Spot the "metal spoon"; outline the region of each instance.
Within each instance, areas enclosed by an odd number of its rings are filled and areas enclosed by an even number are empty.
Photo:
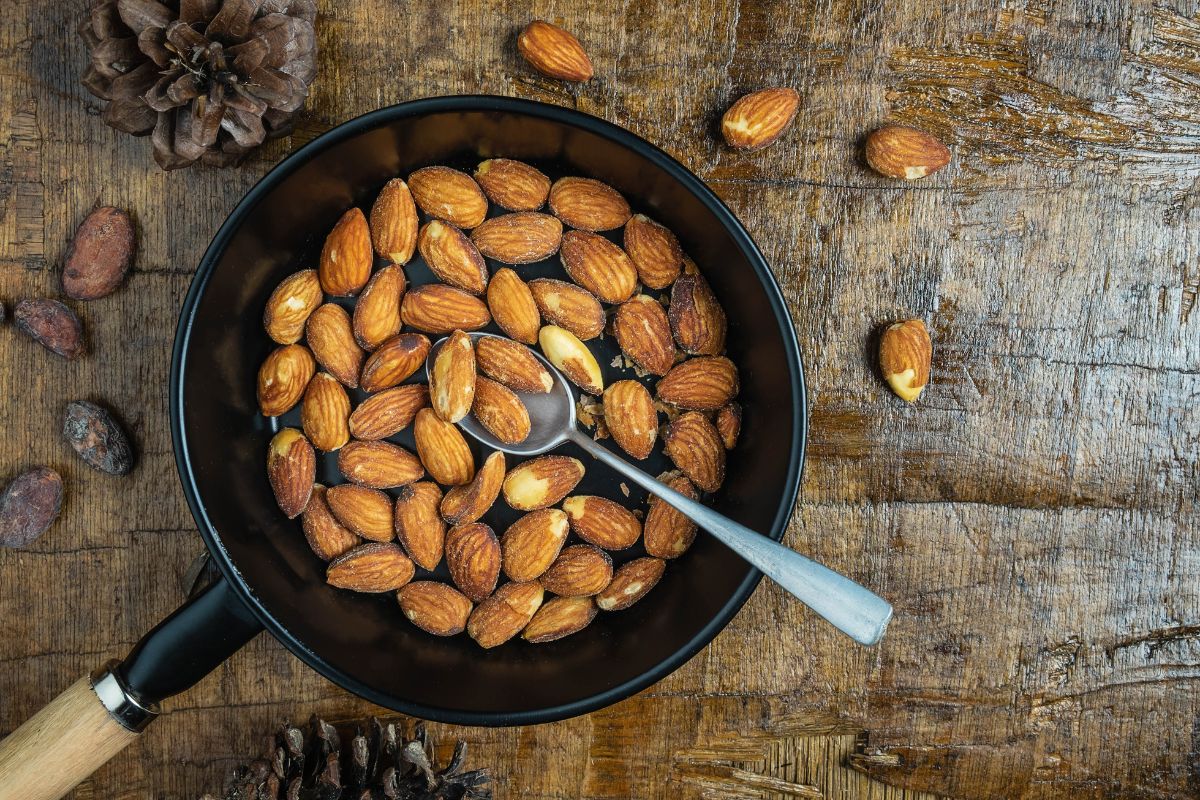
[[[522,393],[521,397],[528,410],[532,425],[529,437],[514,446],[498,441],[470,414],[458,423],[464,431],[489,447],[518,456],[538,456],[566,442],[572,442],[609,467],[668,503],[769,577],[837,628],[859,643],[871,646],[880,640],[893,613],[891,605],[864,587],[773,540],[752,530],[673,490],[600,445],[577,428],[575,399],[567,379],[541,353],[531,350],[555,379],[553,390],[544,394]],[[432,347],[426,362],[427,375],[444,341],[445,337]],[[470,333],[473,340],[494,335],[484,333]]]

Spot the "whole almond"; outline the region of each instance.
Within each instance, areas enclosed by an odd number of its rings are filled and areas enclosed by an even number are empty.
[[[487,430],[500,441],[506,444],[516,444],[525,440],[530,433],[531,423],[527,408],[518,396],[506,386],[490,379],[481,377],[477,379],[472,409],[472,413]]]
[[[440,484],[455,486],[469,483],[475,475],[474,458],[463,436],[453,424],[443,421],[432,409],[424,408],[417,412],[414,424],[414,438],[419,456],[430,476]]]
[[[76,359],[86,352],[82,323],[74,311],[59,301],[46,298],[20,300],[14,308],[13,321],[19,330],[52,352],[68,360]]]
[[[866,160],[874,170],[887,177],[909,180],[919,179],[938,171],[948,165],[951,159],[951,152],[943,143],[929,133],[910,127],[895,125],[889,125],[870,133],[866,141]]]
[[[739,382],[737,368],[728,358],[721,356],[692,358],[677,365],[657,383],[657,394],[661,400],[686,410],[709,410],[718,409],[732,400],[738,394]]]
[[[568,535],[569,527],[566,514],[558,509],[546,508],[526,514],[511,525],[501,537],[503,571],[513,581],[529,581],[540,577],[557,557]]]
[[[561,596],[589,596],[596,595],[608,585],[613,576],[613,566],[611,557],[601,549],[589,544],[580,544],[564,548],[554,562],[538,580],[546,590]]]
[[[556,504],[570,493],[584,476],[585,470],[582,462],[575,458],[559,455],[545,455],[524,462],[508,472],[503,485],[503,491],[506,502],[514,509],[525,511],[543,509]]]
[[[417,457],[399,445],[384,441],[352,441],[342,447],[338,455],[338,468],[345,477],[356,484],[376,489],[383,489],[401,487],[419,480],[424,474],[424,469]]]
[[[604,231],[619,228],[631,218],[631,209],[623,196],[610,186],[595,179],[576,177],[563,177],[553,183],[549,195],[549,206],[552,213],[569,226],[584,231]]]
[[[260,367],[257,378],[257,399],[260,411],[265,416],[280,416],[292,408],[300,401],[315,371],[315,362],[310,352],[303,345],[289,344],[280,347],[271,352]]]
[[[643,542],[648,555],[663,559],[670,559],[682,555],[691,545],[697,534],[697,525],[665,502],[653,496],[650,499],[644,523]],[[694,500],[699,499],[699,493],[686,476],[677,473],[670,476],[660,476],[659,480],[672,489]]]
[[[315,374],[308,384],[301,409],[301,422],[304,433],[316,449],[328,452],[339,449],[349,441],[350,435],[348,424],[350,412],[350,400],[345,390],[339,382],[326,372]]]
[[[314,482],[316,461],[315,453],[311,445],[299,430],[292,428],[282,428],[271,440],[268,451],[267,466],[268,478],[279,507],[289,519],[293,519],[304,510],[309,500]]]
[[[563,504],[563,510],[567,515],[572,531],[584,541],[607,550],[622,550],[634,545],[642,533],[642,524],[633,513],[621,505],[609,499],[597,496],[578,495],[568,498]]]
[[[63,291],[67,296],[77,300],[93,300],[109,295],[118,288],[132,264],[136,246],[134,227],[129,215],[123,210],[110,206],[101,206],[92,211],[78,227],[67,251],[62,278]]]
[[[392,436],[408,427],[413,421],[417,413],[429,404],[428,389],[424,384],[406,384],[374,394],[358,405],[349,417],[349,430],[355,438],[363,440],[377,440]]]
[[[569,331],[583,342],[600,335],[605,327],[606,317],[600,302],[588,291],[574,284],[554,279],[543,278],[530,281],[529,287],[539,311],[548,321]]]
[[[912,403],[917,400],[928,382],[931,368],[932,346],[928,331],[923,321],[918,318],[888,325],[880,339],[879,360],[881,371],[892,390],[905,401]]]
[[[396,265],[404,265],[410,260],[415,249],[419,222],[413,198],[407,184],[401,178],[394,178],[384,185],[371,210],[369,223],[372,243],[376,253]]]
[[[0,547],[22,548],[31,544],[49,529],[60,512],[63,494],[63,480],[57,472],[47,467],[33,467],[14,477],[0,493]]]
[[[778,139],[792,123],[799,107],[799,95],[791,88],[782,87],[759,90],[741,97],[723,114],[721,126],[722,134],[728,146],[744,150],[755,150],[765,147]]]
[[[471,239],[484,256],[509,264],[529,264],[546,259],[558,252],[563,233],[562,224],[556,217],[538,212],[517,212],[491,218],[472,230]]]
[[[64,411],[62,431],[64,437],[84,462],[96,469],[112,475],[126,475],[133,469],[134,456],[128,435],[116,419],[109,411],[97,404],[89,401],[74,401],[66,404]]]
[[[298,341],[304,333],[307,319],[315,309],[321,305],[323,298],[320,282],[316,270],[306,269],[295,273],[286,278],[277,286],[266,303],[263,322],[264,328],[272,340],[280,344],[292,344]]]
[[[632,295],[637,285],[638,275],[633,263],[622,249],[602,236],[584,231],[571,231],[563,235],[560,255],[563,266],[572,279],[605,303],[622,303]]]
[[[667,315],[662,306],[655,299],[640,293],[619,306],[613,318],[613,330],[622,352],[646,372],[655,375],[665,375],[675,365],[676,349]]]
[[[556,597],[542,604],[522,633],[522,637],[532,643],[545,643],[566,637],[583,629],[593,620],[597,612],[597,608],[590,597]]]
[[[382,542],[390,541],[394,538],[393,507],[391,497],[379,490],[351,484],[341,484],[328,488],[325,497],[326,501],[337,520],[347,528],[366,539]]]
[[[728,451],[734,449],[740,435],[742,420],[742,409],[739,403],[733,401],[719,409],[715,420],[715,424],[723,444]]]
[[[512,581],[501,586],[489,597],[481,601],[470,615],[466,628],[468,633],[481,647],[492,648],[513,638],[525,627],[541,605],[544,597],[544,590],[538,581],[518,582]]]
[[[446,422],[457,422],[470,413],[474,398],[476,381],[476,366],[474,348],[470,337],[460,330],[455,332],[441,345],[429,371],[429,390],[432,409]]]
[[[624,227],[624,248],[635,265],[641,282],[647,287],[653,289],[662,289],[670,285],[680,275],[683,259],[683,251],[676,237],[669,229],[641,214],[635,214]]]
[[[356,294],[367,284],[373,265],[373,256],[369,226],[360,208],[352,207],[344,213],[325,240],[320,257],[318,270],[320,282],[325,293],[336,296],[351,296]]]
[[[394,525],[397,538],[414,562],[427,570],[434,570],[442,560],[446,527],[439,513],[439,506],[442,500],[442,490],[432,481],[420,481],[403,487],[398,491],[395,503]]]
[[[539,343],[546,358],[570,380],[586,392],[593,395],[601,395],[604,387],[603,378],[599,365],[590,350],[573,334],[558,326],[548,325],[543,327],[539,333]]]
[[[452,528],[447,532],[445,548],[447,566],[455,584],[464,595],[477,602],[489,596],[495,588],[501,568],[501,550],[498,539],[490,527],[481,523],[469,523]]]
[[[401,610],[410,621],[425,632],[439,636],[453,636],[464,630],[473,607],[470,599],[449,585],[435,581],[415,581],[403,587],[397,595]]]
[[[673,335],[685,353],[696,355],[718,355],[724,350],[727,326],[725,313],[704,278],[698,275],[683,275],[674,283],[668,315]]]
[[[317,362],[344,385],[351,389],[356,387],[364,356],[354,336],[349,315],[342,307],[333,303],[326,303],[315,310],[308,320],[306,326],[307,342]]]
[[[486,198],[482,190],[470,175],[444,166],[433,166],[417,170],[409,176],[408,184],[414,199],[419,207],[431,217],[442,220],[464,229],[474,228],[485,219],[488,207]]]
[[[641,384],[632,380],[623,380],[612,384],[605,390],[603,403],[605,423],[617,444],[631,456],[638,459],[645,459],[652,451],[657,438],[658,426],[658,416],[650,392]]]
[[[505,475],[505,458],[502,452],[497,451],[489,455],[470,483],[454,487],[447,492],[440,505],[440,514],[450,525],[463,525],[477,521],[491,508],[500,493]]]
[[[336,587],[366,593],[380,593],[398,590],[410,582],[415,572],[412,562],[397,545],[391,543],[369,542],[358,546],[331,560],[327,566],[326,579],[329,584]]]
[[[593,74],[592,64],[581,44],[573,34],[553,24],[540,20],[533,20],[522,30],[517,39],[518,50],[530,65],[543,75],[562,80],[582,82],[590,79]]]
[[[645,596],[660,580],[665,570],[666,562],[660,558],[646,557],[627,562],[617,570],[608,586],[595,597],[596,606],[605,611],[617,611],[627,609]]]
[[[475,170],[474,178],[492,203],[512,211],[536,211],[545,204],[551,185],[550,179],[538,169],[521,161],[501,158],[483,160]]]
[[[371,355],[367,357],[362,369],[359,382],[362,389],[370,393],[378,392],[398,385],[414,374],[425,362],[431,347],[430,341],[425,335],[414,333],[402,333],[381,343]]]
[[[725,450],[719,434],[707,416],[699,412],[691,411],[680,416],[669,425],[664,436],[666,453],[674,463],[697,487],[707,492],[716,492],[725,478]]]
[[[480,373],[518,392],[549,393],[553,387],[553,378],[543,364],[529,348],[521,344],[498,337],[482,337],[476,341],[476,364]]]
[[[341,524],[332,513],[326,500],[326,488],[319,484],[314,484],[311,495],[302,516],[302,526],[307,542],[314,553],[323,560],[328,561],[336,558],[362,543],[361,538]]]
[[[474,242],[458,228],[448,223],[435,219],[427,223],[421,228],[418,240],[418,247],[422,257],[433,273],[443,282],[474,295],[483,294],[488,282],[488,270],[482,255]]]
[[[529,287],[511,268],[505,267],[496,271],[492,276],[487,289],[487,303],[493,318],[499,327],[510,337],[526,344],[534,344],[537,340],[537,334],[541,324],[540,312]]]
[[[361,347],[369,351],[373,350],[383,342],[397,335],[401,327],[400,311],[401,299],[406,287],[406,280],[402,267],[394,264],[376,271],[356,302],[352,318],[352,327],[356,340]]]
[[[412,288],[405,294],[401,308],[401,316],[404,323],[422,332],[440,335],[447,334],[457,329],[472,331],[485,327],[491,320],[487,307],[480,299],[459,289],[441,284],[431,283]]]

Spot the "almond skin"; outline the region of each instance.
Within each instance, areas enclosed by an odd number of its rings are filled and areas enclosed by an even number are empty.
[[[549,371],[530,349],[521,344],[498,337],[482,337],[476,341],[476,363],[479,372],[515,391],[533,393],[547,393],[552,390],[554,381]]]
[[[546,259],[558,252],[563,233],[562,224],[555,216],[534,212],[515,212],[487,220],[472,231],[471,239],[484,256],[509,264],[528,264]]]
[[[317,362],[344,385],[349,388],[356,388],[364,356],[353,334],[350,317],[342,307],[333,303],[326,303],[315,310],[308,320],[306,326],[307,342]]]
[[[745,150],[755,150],[768,146],[779,138],[791,124],[799,108],[800,97],[792,88],[780,87],[760,90],[739,98],[723,115],[721,126],[722,134],[729,147]]]
[[[542,278],[531,281],[529,287],[540,313],[548,321],[569,331],[582,341],[590,340],[603,332],[606,320],[604,311],[599,301],[588,291],[574,284],[559,280]]]
[[[587,626],[594,618],[598,610],[590,597],[556,597],[542,604],[522,633],[522,637],[532,643],[544,643],[557,640],[578,632]]]
[[[928,331],[922,320],[914,319],[889,325],[884,331],[880,339],[879,360],[881,371],[892,390],[906,402],[912,403],[917,400],[928,382],[931,368],[932,346]]]
[[[360,209],[352,207],[343,214],[326,239],[320,257],[318,271],[321,286],[326,294],[337,296],[354,296],[366,285],[370,277],[373,261],[370,232],[367,220]]]
[[[604,413],[606,426],[619,446],[634,459],[645,459],[650,455],[656,442],[658,429],[658,417],[651,394],[644,386],[634,380],[623,380],[610,385],[604,392]]]
[[[569,528],[566,514],[560,510],[547,508],[526,514],[511,525],[501,537],[503,571],[513,581],[529,581],[540,577],[556,559],[567,537]]]
[[[487,378],[478,378],[476,384],[472,412],[482,425],[497,439],[506,444],[516,444],[525,440],[530,433],[531,423],[527,408],[518,396],[502,384]]]
[[[564,548],[551,566],[538,580],[546,590],[564,597],[592,596],[597,594],[609,584],[613,576],[613,566],[611,557],[601,549],[589,544],[581,544]]]
[[[393,515],[394,511],[391,498],[382,491],[352,484],[341,484],[328,488],[325,497],[326,501],[334,515],[340,523],[363,538],[386,543],[394,538]]]
[[[350,437],[348,418],[350,414],[350,400],[345,390],[339,382],[327,373],[322,372],[314,375],[307,388],[301,410],[302,430],[316,449],[328,452],[337,450],[347,443]]]
[[[424,476],[424,470],[418,458],[403,447],[386,441],[353,441],[342,447],[338,455],[338,466],[341,473],[349,480],[361,486],[377,489],[395,488],[412,483]]]
[[[79,358],[86,350],[82,323],[74,311],[59,301],[47,298],[20,300],[13,309],[13,320],[18,330],[54,353],[68,360]]]
[[[366,392],[375,393],[398,385],[411,376],[424,364],[431,347],[430,340],[422,334],[410,333],[402,333],[383,342],[377,348],[365,361],[359,381],[360,387]]]
[[[676,237],[669,229],[641,214],[635,214],[624,227],[624,248],[635,265],[640,280],[646,287],[658,290],[671,285],[681,273],[683,258],[683,251]]]
[[[543,509],[556,504],[570,493],[584,476],[585,468],[579,460],[571,457],[558,455],[544,455],[521,464],[509,472],[504,481],[503,491],[506,502],[514,509],[525,511]]]
[[[489,455],[470,483],[450,489],[446,494],[440,505],[440,514],[450,525],[462,525],[476,522],[491,508],[500,493],[505,475],[505,458],[502,452],[497,451]]]
[[[317,270],[308,269],[297,272],[284,279],[275,289],[266,303],[263,322],[264,328],[272,340],[280,344],[293,344],[303,336],[308,317],[324,301]]]
[[[716,492],[725,478],[725,449],[717,430],[705,415],[699,412],[691,411],[680,416],[669,425],[664,437],[666,453],[680,470],[699,488],[707,492]]]
[[[578,495],[568,498],[563,504],[563,510],[567,514],[571,530],[584,541],[606,550],[622,550],[634,545],[642,533],[642,524],[633,513],[621,505],[609,499],[597,496]]]
[[[470,599],[477,602],[489,596],[495,588],[501,568],[501,550],[498,539],[490,527],[481,523],[471,523],[454,527],[447,533],[445,548],[447,565],[452,579],[461,592]]]
[[[663,559],[670,559],[682,555],[691,545],[697,535],[697,526],[686,517],[669,505],[655,497],[650,497],[644,524],[643,542],[648,555]],[[694,500],[699,499],[699,494],[691,482],[684,476],[676,473],[672,476],[660,476],[659,479],[669,487]]]
[[[310,498],[315,477],[316,458],[312,446],[299,430],[292,428],[282,428],[271,440],[268,451],[267,465],[268,477],[278,505],[289,520],[303,512]]]
[[[292,344],[279,347],[270,353],[260,368],[257,379],[257,399],[260,411],[265,416],[280,416],[292,408],[300,401],[315,371],[315,362],[309,351],[303,345]]]
[[[574,35],[559,27],[541,20],[535,20],[527,25],[517,37],[518,50],[528,63],[542,74],[555,79],[580,82],[589,80],[593,75],[593,67],[587,53]]]
[[[866,160],[874,170],[885,176],[898,179],[915,180],[937,172],[949,164],[952,156],[950,150],[934,136],[918,129],[904,126],[890,125],[879,129],[868,135],[866,142]]]
[[[399,547],[390,543],[372,542],[360,545],[330,561],[327,568],[326,579],[329,584],[336,587],[366,593],[380,593],[398,590],[410,582],[415,570],[412,562]]]
[[[329,508],[325,497],[327,489],[319,484],[314,484],[310,498],[302,516],[302,527],[307,541],[314,554],[326,561],[336,558],[362,543],[361,539],[338,521]]]
[[[586,392],[593,395],[600,395],[604,389],[603,377],[598,363],[588,348],[580,340],[567,330],[553,325],[548,325],[543,327],[539,333],[539,343],[546,358],[570,380]]]
[[[505,267],[496,271],[492,276],[487,289],[487,303],[493,319],[509,337],[525,344],[535,344],[541,324],[540,312],[529,287],[511,268]]]
[[[487,200],[482,190],[470,175],[444,166],[433,166],[417,170],[409,176],[408,185],[416,204],[431,217],[446,221],[459,228],[468,229],[474,228],[485,219],[488,207]]]
[[[647,557],[633,560],[623,565],[617,570],[608,586],[595,597],[596,606],[605,611],[618,611],[627,609],[644,597],[658,582],[664,573],[666,564],[663,559]]]
[[[737,368],[729,359],[722,356],[693,358],[677,365],[657,383],[658,398],[685,410],[717,410],[732,400],[738,394],[739,384]]]
[[[553,183],[549,195],[549,206],[552,213],[569,226],[580,230],[596,232],[616,229],[625,224],[631,217],[631,210],[625,198],[613,188],[595,179],[576,177],[563,177]]]
[[[618,307],[613,319],[613,330],[622,352],[648,373],[661,376],[670,371],[675,362],[676,350],[667,314],[659,303],[647,295],[641,294],[633,297]]]
[[[414,424],[414,438],[419,456],[430,476],[440,484],[456,486],[469,483],[475,475],[474,458],[465,440],[455,425],[441,420],[432,409],[424,408],[417,412]]]
[[[723,444],[728,451],[735,448],[740,434],[742,422],[742,409],[739,403],[734,401],[721,408],[716,415],[715,424]]]
[[[473,607],[470,599],[452,587],[438,581],[415,581],[403,587],[398,593],[397,597],[402,611],[411,622],[428,633],[439,636],[453,636],[464,630]]]
[[[490,323],[491,317],[485,304],[478,298],[461,290],[447,285],[430,283],[412,288],[405,294],[401,308],[401,316],[404,323],[422,332],[437,335],[448,334],[457,329],[468,331],[478,330]]]
[[[571,231],[563,235],[560,255],[563,266],[572,279],[605,303],[622,303],[632,295],[637,285],[638,275],[633,263],[622,249],[601,235],[582,231]]]
[[[415,250],[419,220],[412,195],[405,181],[396,177],[384,185],[371,210],[369,223],[372,243],[376,254],[396,265],[404,265],[410,260]]]
[[[674,283],[668,315],[673,335],[683,351],[693,355],[719,355],[725,348],[727,325],[725,313],[704,278],[698,275],[683,275]]]
[[[422,257],[431,270],[443,282],[473,295],[479,295],[485,291],[488,281],[488,270],[482,255],[474,242],[458,228],[445,222],[434,219],[421,228],[418,240],[418,247]]]
[[[474,178],[491,202],[510,211],[536,211],[545,204],[551,185],[550,179],[539,170],[524,162],[501,158],[483,160],[475,170]]]
[[[397,335],[401,327],[400,311],[401,299],[406,287],[406,280],[402,267],[395,265],[390,265],[375,272],[355,304],[352,319],[352,327],[357,343],[367,351],[373,350],[386,340]]]
[[[92,211],[78,227],[68,249],[62,275],[63,292],[75,300],[93,300],[109,295],[118,288],[131,266],[136,248],[136,238],[132,221],[126,211],[110,206],[102,206]]]
[[[474,399],[476,379],[476,367],[474,349],[470,338],[464,331],[455,331],[440,348],[429,371],[429,386],[431,405],[437,415],[447,422],[458,422],[470,412]]]
[[[487,599],[482,600],[472,613],[467,624],[467,632],[482,648],[492,648],[513,638],[526,626],[543,602],[544,590],[538,581],[514,582],[503,584]]]
[[[355,438],[363,440],[375,440],[387,438],[407,428],[413,421],[417,413],[429,403],[427,386],[420,384],[406,384],[374,394],[359,404],[349,417],[349,430]]]
[[[394,512],[394,526],[397,538],[412,560],[426,570],[434,570],[442,560],[446,527],[439,514],[439,505],[443,499],[441,489],[432,481],[420,481],[401,488],[397,493]]]

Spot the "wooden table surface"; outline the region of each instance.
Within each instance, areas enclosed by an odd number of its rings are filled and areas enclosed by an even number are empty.
[[[1200,310],[1200,17],[1196,0],[811,0],[540,3],[321,2],[319,75],[295,136],[266,146],[239,169],[159,172],[147,142],[110,131],[78,80],[86,55],[74,31],[78,5],[13,0],[0,19],[0,299],[55,292],[67,238],[95,202],[130,208],[141,232],[136,272],[117,295],[81,306],[94,355],[64,363],[5,326],[0,334],[0,480],[39,462],[59,469],[68,484],[65,508],[53,530],[25,551],[0,550],[0,735],[8,732],[87,669],[126,650],[181,599],[181,575],[202,547],[173,469],[165,390],[177,309],[209,238],[241,195],[284,154],[339,122],[383,105],[431,95],[480,92],[513,95],[569,106],[615,121],[665,148],[709,183],[747,224],[785,288],[807,365],[813,424],[801,500],[786,542],[880,590],[898,609],[886,642],[872,650],[855,647],[765,583],[725,632],[678,672],[634,698],[590,716],[545,726],[500,730],[433,727],[435,735],[469,740],[472,765],[493,765],[501,797],[917,797],[920,791],[967,797],[1174,797],[1200,794]],[[352,718],[374,710],[315,674],[264,635],[179,699],[140,742],[78,789],[76,798],[190,798],[214,788],[281,718]],[[137,442],[141,462],[132,477],[117,479],[86,468],[57,435],[63,403],[79,397],[103,398],[121,412]],[[793,85],[804,98],[794,129],[770,149],[749,155],[729,151],[713,137],[715,119],[738,94],[769,84]],[[943,137],[956,154],[948,170],[911,186],[874,176],[860,157],[863,134],[886,120],[920,125]],[[934,340],[933,384],[913,408],[892,397],[875,371],[873,330],[906,315],[926,318]],[[517,56],[514,33],[533,15],[557,21],[579,34],[595,61],[598,78],[577,89],[535,75]]]

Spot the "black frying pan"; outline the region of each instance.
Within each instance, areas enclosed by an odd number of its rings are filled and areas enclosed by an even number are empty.
[[[438,640],[406,622],[391,596],[357,595],[324,585],[324,564],[310,552],[297,523],[281,516],[265,476],[265,448],[277,423],[257,414],[254,375],[272,345],[260,327],[264,301],[282,278],[299,268],[314,266],[324,235],[350,204],[368,207],[385,181],[431,163],[470,168],[482,158],[500,154],[533,162],[553,177],[571,173],[596,177],[618,188],[635,207],[670,227],[711,283],[730,317],[729,355],[741,367],[741,401],[746,410],[742,439],[730,456],[727,481],[713,503],[717,510],[776,539],[781,538],[796,497],[804,450],[806,407],[801,363],[792,324],[770,269],[742,226],[706,185],[661,150],[607,122],[563,108],[510,98],[467,96],[419,100],[367,114],[326,133],[287,158],[247,194],[220,229],[201,262],[182,309],[174,348],[170,390],[171,430],[185,496],[222,578],[145,636],[129,656],[80,681],[0,745],[0,796],[26,781],[11,797],[57,798],[131,740],[157,711],[157,702],[187,689],[264,628],[324,677],[375,703],[422,718],[470,725],[517,725],[552,721],[589,712],[628,697],[672,672],[708,643],[733,617],[759,581],[760,574],[703,534],[646,598],[625,612],[601,615],[583,632],[547,645],[513,642],[485,652],[466,636]],[[581,491],[615,496],[617,480],[593,461]],[[60,742],[84,740],[72,769]],[[511,518],[498,509],[489,521],[500,531]],[[548,264],[521,270],[525,278],[556,269]],[[423,266],[409,265],[409,282],[422,283]],[[53,768],[38,764],[38,750],[55,754]],[[607,379],[611,353],[599,354]],[[47,787],[46,769],[62,774]]]

